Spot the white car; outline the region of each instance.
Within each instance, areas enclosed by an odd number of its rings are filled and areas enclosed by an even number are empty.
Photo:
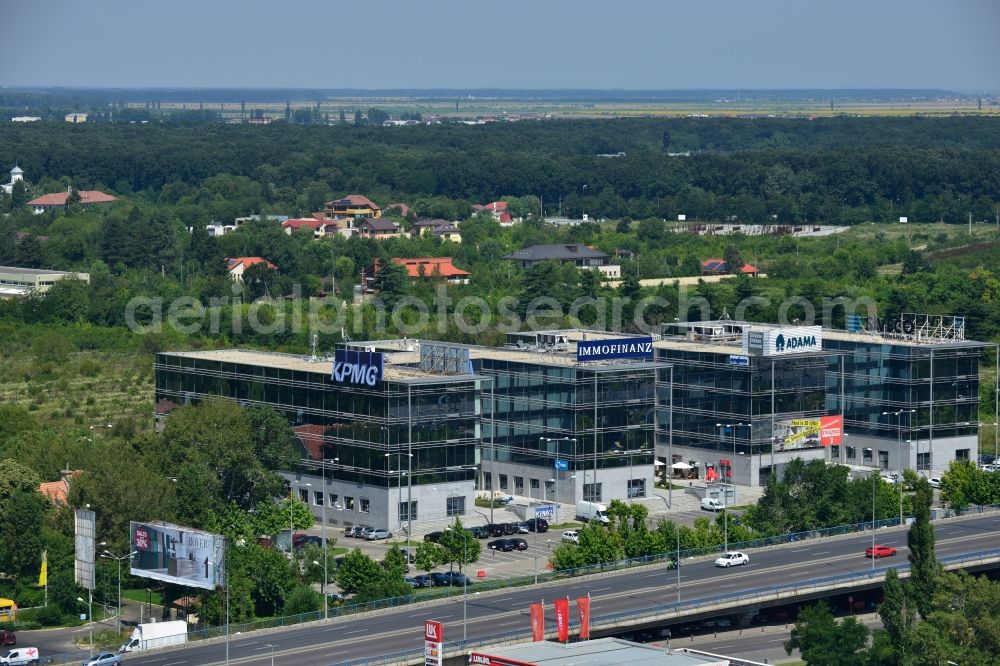
[[[882,481],[889,484],[896,484],[898,481],[898,475],[892,474],[883,473],[881,476]]]
[[[932,477],[928,479],[929,484],[932,488],[939,489],[941,488],[941,479],[937,477]]]
[[[570,542],[572,543],[579,544],[579,532],[576,530],[570,530],[564,532],[561,537],[562,541]]]
[[[749,557],[744,553],[736,551],[723,553],[720,557],[715,560],[715,566],[726,568],[738,565],[745,565],[749,563]]]
[[[387,539],[392,537],[392,533],[385,529],[378,528],[371,531],[365,538],[372,541],[383,539]]]

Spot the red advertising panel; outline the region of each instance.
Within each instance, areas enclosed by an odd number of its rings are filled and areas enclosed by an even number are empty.
[[[554,605],[557,629],[557,637],[560,642],[568,642],[569,606],[569,598],[563,598],[554,600]]]
[[[540,603],[530,604],[531,629],[532,631],[532,640],[537,642],[544,640],[544,606]]]
[[[425,623],[425,633],[424,640],[432,642],[439,643],[443,643],[443,624],[439,621],[426,620]]]
[[[581,624],[580,633],[580,640],[589,640],[590,608],[590,596],[582,597],[576,599]]]
[[[843,418],[840,414],[833,416],[820,417],[820,446],[841,445],[843,437]]]

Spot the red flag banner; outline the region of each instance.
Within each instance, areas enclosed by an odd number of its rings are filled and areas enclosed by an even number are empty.
[[[534,603],[529,606],[530,610],[532,637],[533,642],[544,641],[544,606],[540,603]]]
[[[581,624],[580,631],[580,640],[589,640],[590,608],[590,596],[582,597],[576,599]]]
[[[563,598],[554,600],[554,605],[557,629],[557,637],[560,642],[568,642],[569,605],[569,598]]]

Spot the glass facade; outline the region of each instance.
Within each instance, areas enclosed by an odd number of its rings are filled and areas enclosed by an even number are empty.
[[[484,457],[489,457],[491,438],[497,462],[531,465],[552,470],[557,459],[568,462],[568,471],[595,469],[601,468],[636,466],[652,464],[655,414],[654,370],[652,364],[622,362],[614,365],[547,363],[543,354],[535,361],[506,357],[500,349],[495,354],[473,359],[476,374],[494,378],[495,415],[490,413],[489,389],[484,389]],[[501,474],[499,488],[506,489],[506,479]],[[528,354],[513,354],[522,358]]]
[[[275,354],[273,366],[249,361],[265,355],[256,352],[248,355],[248,363],[235,362],[197,353],[160,353],[155,360],[156,400],[188,405],[214,396],[235,400],[242,406],[256,405],[269,406],[285,416],[299,437],[304,467],[314,474],[318,466],[306,461],[339,458],[338,462],[327,464],[327,478],[383,487],[399,485],[400,465],[406,464],[408,452],[413,454],[409,464],[414,485],[474,480],[480,434],[481,403],[478,379],[384,379],[372,387],[337,383],[330,378],[329,363],[317,363],[315,371],[305,371],[281,359],[297,357]]]
[[[846,431],[877,437],[910,440],[978,435],[979,365],[983,344],[968,342],[934,345],[903,344],[889,340],[867,340],[859,336],[828,337],[824,341],[824,347],[841,355],[829,357],[827,403],[830,410],[839,410],[842,389]],[[841,358],[843,365],[843,387],[840,386]]]
[[[663,341],[655,346],[657,360],[673,364],[673,445],[733,453],[733,430],[721,428],[716,424],[749,424],[750,428],[738,427],[735,434],[737,452],[745,455],[771,451],[772,437],[780,436],[780,425],[791,420],[823,416],[827,414],[827,360],[824,354],[811,354],[777,357],[748,357],[747,365],[733,365],[731,355],[739,352],[739,347],[722,351],[675,346]],[[670,422],[669,370],[662,369],[658,384],[660,413],[657,440],[662,447],[668,445]]]

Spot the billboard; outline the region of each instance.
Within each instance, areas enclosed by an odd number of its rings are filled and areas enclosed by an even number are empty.
[[[166,523],[148,523],[130,522],[131,550],[137,553],[130,562],[130,573],[135,576],[153,579],[185,586],[210,589],[224,584],[224,567],[225,541],[224,536]]]
[[[843,437],[843,418],[839,415],[831,416],[785,420],[777,422],[775,436],[778,438],[775,443],[775,451],[806,449],[824,446],[841,445]]]
[[[577,342],[577,362],[625,358],[636,358],[651,359],[653,354],[651,336],[614,339],[608,339]]]
[[[94,573],[96,522],[94,510],[75,509],[75,551],[74,568],[75,582],[84,589],[93,590],[95,586]]]
[[[425,620],[424,631],[424,662],[425,666],[441,666],[443,663],[443,624],[439,621]]]
[[[808,352],[818,352],[822,350],[822,328],[818,326],[793,326],[780,328],[752,329],[745,329],[742,338],[742,350],[744,354],[754,353],[765,356],[780,356]]]
[[[383,379],[383,354],[379,352],[337,348],[335,352],[335,357],[331,372],[331,377],[334,382],[374,386]]]

